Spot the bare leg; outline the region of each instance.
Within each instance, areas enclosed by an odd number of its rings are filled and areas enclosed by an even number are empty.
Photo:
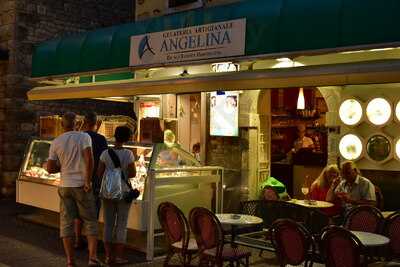
[[[71,237],[63,237],[62,239],[65,253],[67,258],[67,263],[69,264],[74,263],[74,253],[73,242],[73,238]]]
[[[97,236],[89,235],[87,237],[88,241],[89,259],[90,261],[91,259],[96,260],[97,258]]]
[[[82,243],[82,234],[81,236],[82,228],[82,221],[79,219],[75,219],[74,222],[75,240],[75,242],[74,247],[77,248],[81,247]]]
[[[105,242],[104,244],[106,259],[108,263],[113,263],[114,261],[114,257],[115,257],[113,249],[113,244],[109,242]]]

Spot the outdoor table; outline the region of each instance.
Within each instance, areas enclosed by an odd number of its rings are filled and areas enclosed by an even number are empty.
[[[358,231],[351,231],[361,242],[365,247],[374,247],[386,245],[390,242],[390,239],[388,237],[378,234],[368,232]]]
[[[391,214],[395,213],[395,211],[382,211],[381,214],[382,214],[384,218],[388,218]]]
[[[306,207],[311,208],[328,208],[334,206],[334,204],[330,202],[325,201],[313,200],[304,200],[292,199],[287,201],[288,202]]]
[[[231,227],[231,245],[234,246],[235,237],[236,233],[236,228],[239,226],[248,226],[253,225],[260,224],[264,221],[260,218],[255,216],[242,214],[222,213],[220,214],[216,214],[216,215],[219,220],[221,224],[230,225]]]

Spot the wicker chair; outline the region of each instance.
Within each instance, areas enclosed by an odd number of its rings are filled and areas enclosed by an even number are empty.
[[[375,189],[376,203],[376,207],[380,210],[384,210],[384,198],[381,190],[378,186],[374,185]]]
[[[346,266],[353,267],[359,267],[366,266],[362,259],[361,254],[364,248],[362,244],[358,238],[346,229],[341,227],[335,226],[328,226],[324,231],[321,236],[321,245],[325,259],[327,267],[342,267]]]
[[[400,211],[398,211],[388,216],[390,217],[386,218],[384,230],[384,234],[388,237],[389,237],[390,241],[389,245],[390,253],[388,253],[388,257],[389,259],[400,260]]]
[[[189,217],[191,228],[196,238],[199,249],[200,261],[200,265],[204,265],[209,266],[210,262],[212,266],[220,266],[222,267],[224,262],[229,262],[232,266],[235,262],[239,266],[241,260],[245,259],[245,266],[249,266],[249,258],[252,254],[250,252],[237,247],[232,247],[231,244],[224,244],[224,236],[222,227],[217,217],[210,211],[204,208],[198,207],[191,210]]]
[[[314,247],[312,238],[309,232],[300,224],[292,220],[288,219],[281,219],[274,222],[271,228],[271,239],[276,251],[280,265],[282,267],[286,266],[288,264],[293,265],[297,265],[304,264],[305,267],[310,266],[313,264],[311,256],[314,252]]]
[[[190,229],[189,224],[186,218],[181,210],[172,203],[168,202],[164,202],[159,205],[158,210],[158,217],[162,228],[165,234],[167,243],[167,248],[168,252],[164,262],[164,266],[168,266],[170,260],[174,254],[178,254],[182,266],[186,266],[190,264],[192,257],[198,250],[197,244],[195,239],[190,239]]]
[[[376,208],[372,206],[368,205],[363,205],[352,208],[346,216],[344,222],[344,227],[350,230],[357,231],[361,231],[375,233],[381,233],[383,223],[384,219],[380,211]]]

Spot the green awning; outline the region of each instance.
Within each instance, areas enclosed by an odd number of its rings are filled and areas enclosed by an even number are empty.
[[[47,41],[38,45],[33,53],[32,77],[41,77],[72,74],[125,68],[129,67],[130,37],[134,35],[175,29],[242,18],[246,18],[246,42],[245,55],[249,56],[335,48],[400,42],[400,0],[379,1],[375,0],[325,0],[321,1],[309,0],[247,0],[233,4],[204,9],[198,9],[156,18],[140,22],[125,24]]]

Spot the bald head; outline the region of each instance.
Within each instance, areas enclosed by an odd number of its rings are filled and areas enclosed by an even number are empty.
[[[69,131],[74,130],[75,126],[76,118],[76,114],[72,112],[68,112],[64,114],[62,118],[62,126],[65,131]]]

